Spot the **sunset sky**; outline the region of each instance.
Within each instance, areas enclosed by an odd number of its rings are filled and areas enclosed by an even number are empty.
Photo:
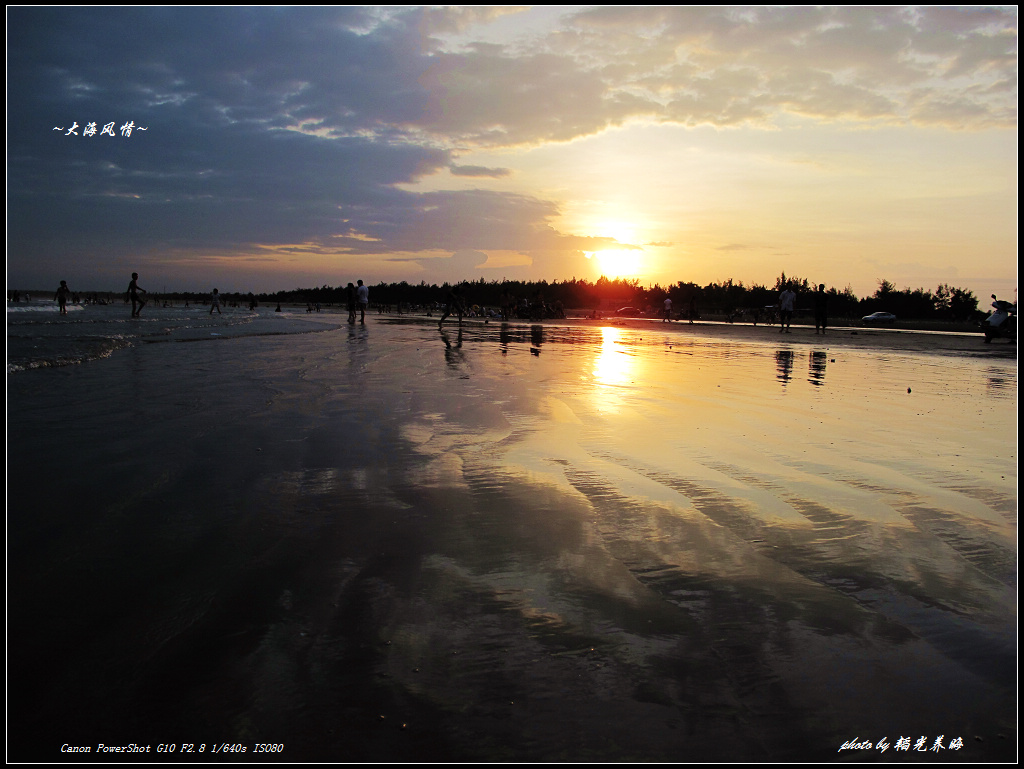
[[[54,288],[64,278],[74,290],[123,290],[134,270],[149,291],[257,291],[364,282],[629,277],[652,283],[739,281],[772,285],[780,271],[868,296],[883,278],[902,288],[956,286],[1015,299],[1017,253],[1017,14],[1015,8],[543,7],[139,8],[7,8],[8,289]]]

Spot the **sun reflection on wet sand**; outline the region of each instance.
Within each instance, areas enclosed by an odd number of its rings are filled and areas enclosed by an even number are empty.
[[[600,411],[616,411],[621,407],[626,390],[638,374],[636,357],[623,343],[623,333],[614,327],[603,327],[599,330],[601,335],[599,348],[593,360],[592,373],[597,386],[592,392],[595,405]]]

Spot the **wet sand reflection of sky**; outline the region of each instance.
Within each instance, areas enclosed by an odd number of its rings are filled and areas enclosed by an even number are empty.
[[[794,409],[801,400],[812,406],[821,398],[851,397],[870,402],[880,393],[914,395],[918,413],[938,413],[945,407],[922,402],[922,394],[941,394],[945,400],[963,395],[973,400],[980,387],[988,398],[1014,398],[1016,385],[1015,362],[1009,361],[1005,366],[954,356],[923,355],[889,350],[857,350],[824,344],[804,345],[789,340],[783,345],[718,340],[613,327],[576,327],[533,324],[529,326],[502,323],[448,330],[442,335],[448,366],[462,368],[473,360],[484,361],[496,342],[499,353],[515,366],[523,365],[519,354],[528,354],[541,366],[573,367],[573,388],[585,387],[590,405],[600,413],[615,413],[628,404],[649,409],[679,399],[694,399],[718,407],[733,394],[755,387],[764,406],[775,396],[799,397],[788,406]],[[885,412],[897,403],[888,401],[876,406]],[[777,386],[770,390],[762,387],[771,380]]]
[[[19,670],[11,672],[30,734],[50,735],[56,722],[90,739],[107,727],[135,740],[146,721],[186,735],[250,722],[262,734],[310,735],[322,745],[315,757],[345,755],[363,734],[377,734],[381,747],[360,757],[453,759],[438,752],[395,755],[393,745],[428,745],[441,733],[470,748],[454,757],[478,760],[678,760],[682,744],[688,760],[828,760],[845,740],[893,733],[984,735],[967,757],[1004,755],[997,733],[1014,734],[1016,637],[1016,458],[1003,433],[1014,430],[1016,364],[799,343],[743,343],[620,328],[466,324],[441,330],[429,319],[301,335],[182,345],[150,344],[78,370],[12,379],[11,437],[13,627]],[[53,453],[52,434],[92,435],[88,451]],[[55,498],[82,497],[83,504],[38,506],[39,482],[55,483]],[[211,462],[208,439],[216,434],[243,448]]]

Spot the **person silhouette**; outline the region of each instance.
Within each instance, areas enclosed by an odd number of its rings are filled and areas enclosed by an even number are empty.
[[[126,302],[129,298],[132,304],[132,317],[139,317],[142,309],[146,305],[146,301],[139,296],[140,292],[144,294],[148,292],[140,287],[137,282],[138,278],[138,273],[133,272],[131,281],[128,287]]]
[[[453,312],[457,315],[459,326],[462,326],[462,319],[465,309],[458,287],[453,287],[448,293],[444,310],[439,322],[439,328],[442,326],[446,318],[450,316]]]
[[[364,285],[363,280],[358,280],[356,292],[358,304],[360,312],[360,323],[365,323],[365,314],[368,307],[368,287]]]
[[[59,313],[63,315],[67,315],[67,301],[71,293],[65,280],[61,280],[60,285],[55,294],[55,299],[58,303],[59,307]]]
[[[828,297],[825,291],[825,284],[820,284],[814,295],[814,304],[815,324],[816,334],[820,332],[822,334],[826,333],[827,321],[827,303]]]
[[[790,333],[790,325],[795,306],[796,294],[792,288],[792,284],[786,284],[779,297],[780,321],[780,332]]]
[[[346,297],[348,308],[348,323],[353,324],[355,323],[357,298],[357,289],[353,283],[349,282],[346,288]]]

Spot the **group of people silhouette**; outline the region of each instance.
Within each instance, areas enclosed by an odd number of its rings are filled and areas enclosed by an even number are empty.
[[[365,323],[365,317],[369,304],[369,289],[360,278],[355,284],[349,282],[346,288],[346,297],[349,323],[354,324],[358,315],[360,323]],[[789,333],[797,296],[792,284],[784,284],[778,302],[780,333]],[[452,286],[447,293],[438,325],[443,328],[445,320],[454,314],[460,326],[467,311],[465,302],[458,286]],[[824,284],[820,284],[814,294],[813,310],[816,334],[825,334],[828,325],[827,296]],[[138,283],[138,273],[133,272],[124,301],[132,303],[132,318],[139,317],[147,302],[141,295],[148,293]],[[63,279],[55,295],[62,315],[67,313],[66,305],[72,293]],[[210,314],[221,313],[219,290],[214,288],[211,297]],[[665,322],[671,321],[672,299],[665,297],[662,317]],[[692,298],[686,316],[691,324],[698,316],[695,303]],[[506,318],[506,313],[514,301],[509,297],[502,297],[502,317]],[[250,308],[255,307],[255,301],[250,301]]]

